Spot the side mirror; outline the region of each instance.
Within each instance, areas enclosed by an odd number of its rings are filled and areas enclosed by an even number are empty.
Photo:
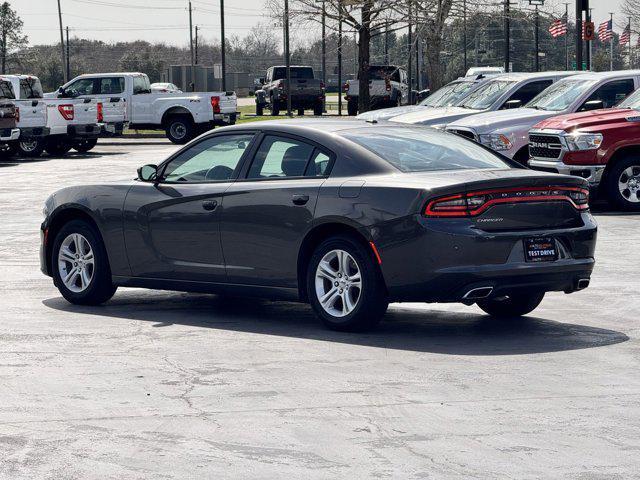
[[[259,83],[262,85],[266,84],[265,83],[265,79],[266,78],[263,77],[259,78]]]
[[[158,169],[157,165],[148,164],[138,168],[137,172],[139,181],[148,182],[155,181],[157,178]]]
[[[59,95],[59,97],[63,97],[63,98],[68,94],[62,86],[59,86],[57,91]]]
[[[515,100],[510,100],[505,103],[504,105],[504,109],[511,109],[518,108],[522,106],[522,101],[518,99],[513,99]]]
[[[605,108],[604,103],[602,100],[590,100],[586,102],[585,103],[581,110],[586,111],[601,109]]]

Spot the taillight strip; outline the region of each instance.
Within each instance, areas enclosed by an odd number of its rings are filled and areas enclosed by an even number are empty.
[[[469,192],[465,194],[459,194],[440,197],[432,200],[427,203],[423,214],[430,217],[458,217],[477,216],[493,206],[499,204],[532,203],[555,201],[567,201],[577,210],[585,210],[589,208],[588,202],[589,196],[589,190],[581,187],[546,186],[548,187],[529,187],[494,189]],[[535,195],[519,197],[493,198],[486,201],[475,209],[466,202],[466,205],[452,206],[443,206],[437,207],[437,204],[445,202],[464,198],[466,201],[470,198],[502,193],[537,192],[553,191],[558,190],[562,192],[572,191],[584,193],[585,197],[585,203],[577,204],[569,195],[559,194]]]

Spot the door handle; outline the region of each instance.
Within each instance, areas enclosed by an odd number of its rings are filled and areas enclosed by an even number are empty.
[[[205,200],[207,201],[203,201],[202,205],[203,209],[208,211],[212,211],[216,209],[219,203],[215,200]]]
[[[300,194],[296,194],[292,195],[292,200],[293,204],[298,205],[304,205],[309,201],[309,197],[308,195]]]

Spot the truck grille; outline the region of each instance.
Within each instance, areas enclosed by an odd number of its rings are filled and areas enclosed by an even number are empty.
[[[449,131],[453,133],[464,137],[472,140],[476,141],[476,138],[473,132],[467,130],[451,129],[447,131]]]
[[[557,159],[561,156],[562,146],[559,137],[555,135],[545,135],[531,134],[529,137],[529,147],[530,157]]]

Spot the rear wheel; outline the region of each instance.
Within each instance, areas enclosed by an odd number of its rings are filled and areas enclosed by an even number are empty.
[[[262,104],[261,103],[257,103],[256,106],[256,116],[260,116],[264,115],[264,108]]]
[[[45,146],[45,141],[42,139],[28,139],[30,140],[18,141],[16,145],[17,153],[22,157],[32,158],[40,156],[44,150]]]
[[[51,259],[52,271],[55,284],[65,299],[74,304],[96,305],[105,302],[111,298],[117,289],[112,282],[106,251],[99,234],[91,224],[81,220],[73,220],[63,226],[54,239]]]
[[[192,119],[186,115],[177,115],[169,118],[166,123],[165,130],[167,138],[174,144],[184,144],[191,140],[193,137],[195,129]]]
[[[98,139],[81,139],[83,140],[78,140],[74,142],[73,147],[77,152],[81,153],[85,153],[89,151],[94,148],[97,144]]]
[[[618,161],[607,175],[607,183],[606,187],[608,199],[622,209],[636,211],[640,210],[640,156],[636,157],[627,157]]]
[[[65,138],[57,138],[49,138],[45,146],[47,153],[53,156],[59,156],[64,155],[69,152],[72,147],[71,143]]]
[[[298,116],[304,116],[305,111],[304,108],[298,108],[297,111]]]
[[[313,110],[315,116],[322,116],[323,112],[323,103],[322,101],[315,103]]]
[[[358,106],[356,101],[349,100],[347,104],[347,108],[348,114],[349,116],[353,116],[357,115],[358,111]]]
[[[545,292],[528,292],[530,293],[515,294],[507,296],[478,301],[477,304],[483,311],[492,316],[499,317],[512,317],[523,316],[531,312],[538,307],[544,297]]]
[[[308,297],[315,312],[329,329],[344,331],[364,331],[372,328],[380,321],[388,306],[388,300],[383,281],[370,251],[355,239],[349,236],[335,236],[324,241],[317,247],[310,260],[307,278]]]
[[[278,116],[280,113],[280,107],[277,101],[272,99],[271,106],[271,115],[274,116]]]

